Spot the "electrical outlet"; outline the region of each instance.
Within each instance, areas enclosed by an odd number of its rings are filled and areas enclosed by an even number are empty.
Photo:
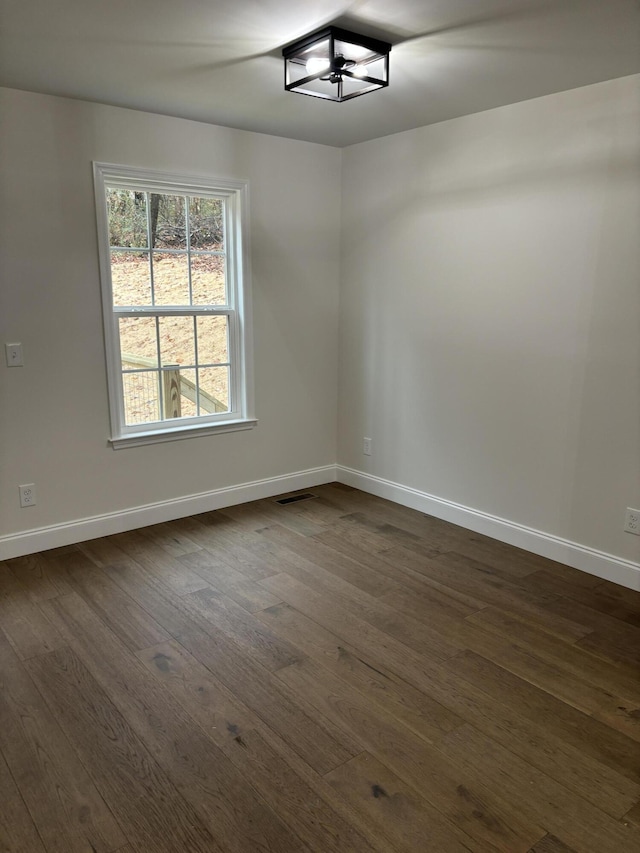
[[[636,535],[640,535],[640,510],[637,509],[627,508],[626,513],[624,529],[625,531]]]
[[[363,454],[370,456],[372,455],[372,439],[368,437],[364,437],[363,442]]]
[[[36,504],[36,495],[35,484],[31,484],[19,485],[20,501],[20,506],[23,508],[33,506]]]

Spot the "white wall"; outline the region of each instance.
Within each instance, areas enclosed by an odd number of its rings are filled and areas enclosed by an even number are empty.
[[[638,77],[629,77],[514,105],[349,147],[343,156],[343,221],[338,463],[634,562],[640,557],[640,539],[622,531],[626,506],[640,507],[640,118]],[[373,456],[362,456],[362,436],[373,438]]]
[[[10,369],[0,366],[0,536],[26,530],[335,463],[339,229],[340,151],[327,147],[121,109],[1,89],[2,140],[0,151],[0,342],[22,341],[26,367]],[[257,427],[253,431],[199,438],[114,451],[108,445],[108,415],[91,160],[181,172],[246,179],[250,182],[250,240],[252,253],[255,374]],[[19,509],[17,484],[36,482],[38,502],[34,508]]]
[[[2,140],[0,153],[0,341],[22,341],[26,367],[0,370],[0,540],[25,531],[323,466],[342,465],[635,562],[640,561],[640,539],[621,532],[625,506],[640,507],[640,121],[638,76],[537,99],[340,150],[132,111],[1,89]],[[255,344],[256,408],[260,421],[256,430],[114,451],[110,448],[91,167],[91,160],[250,180]],[[38,506],[19,510],[17,484],[36,482]],[[373,437],[373,457],[361,455],[364,435]],[[338,284],[341,277],[340,362],[338,367]],[[342,191],[342,234],[337,212]]]

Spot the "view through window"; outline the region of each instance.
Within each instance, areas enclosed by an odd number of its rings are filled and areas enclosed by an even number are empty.
[[[160,432],[182,427],[221,423],[246,417],[245,363],[243,342],[241,226],[239,188],[196,188],[171,182],[163,191],[144,180],[144,175],[108,175],[101,170],[98,205],[103,204],[103,268],[107,340],[111,355],[112,415],[116,436],[135,435],[151,429]]]

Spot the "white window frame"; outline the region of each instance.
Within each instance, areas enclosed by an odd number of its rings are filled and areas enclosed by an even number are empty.
[[[96,207],[111,433],[109,440],[114,449],[223,432],[250,429],[257,424],[253,408],[251,289],[247,228],[248,212],[248,183],[243,181],[174,174],[104,163],[93,162]],[[225,199],[225,230],[227,305],[221,306],[143,306],[115,307],[113,302],[106,186],[132,190],[174,195],[179,194]],[[229,325],[230,397],[231,410],[227,412],[164,420],[132,425],[125,424],[119,329],[119,317],[194,316],[227,316]]]

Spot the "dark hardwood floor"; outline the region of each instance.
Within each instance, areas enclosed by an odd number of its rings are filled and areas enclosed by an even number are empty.
[[[397,851],[435,853],[638,853],[640,849],[640,594],[349,488],[335,484],[313,489],[314,498],[282,505],[270,499],[0,563],[0,852],[7,853],[264,853]]]

